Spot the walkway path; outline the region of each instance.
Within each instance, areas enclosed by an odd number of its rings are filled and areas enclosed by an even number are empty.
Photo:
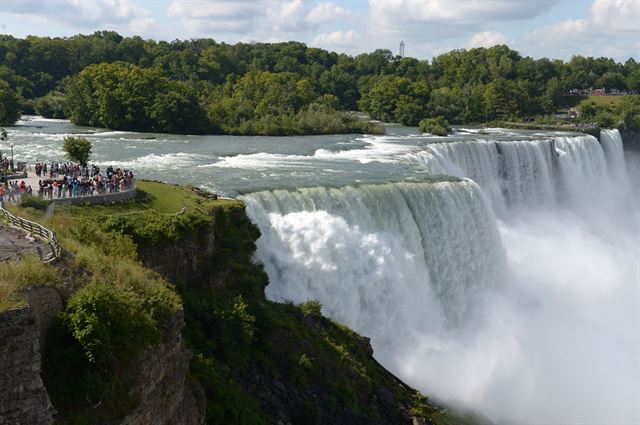
[[[0,262],[8,260],[21,255],[37,252],[39,248],[40,250],[45,249],[44,245],[40,240],[28,241],[26,233],[9,227],[0,220]]]

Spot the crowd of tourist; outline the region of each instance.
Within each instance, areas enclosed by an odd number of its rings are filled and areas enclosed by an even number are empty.
[[[48,200],[109,194],[126,191],[133,188],[135,184],[133,171],[110,166],[103,170],[95,165],[84,167],[78,164],[70,162],[55,162],[49,163],[37,162],[34,167],[38,182],[38,187],[34,188],[24,181],[15,180],[0,184],[0,202],[18,202],[23,195],[33,195],[35,190],[38,197]]]

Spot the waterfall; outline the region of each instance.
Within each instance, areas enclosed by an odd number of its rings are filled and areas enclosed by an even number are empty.
[[[309,188],[292,191],[279,190],[254,193],[246,196],[248,214],[262,232],[257,251],[257,260],[264,264],[271,279],[266,293],[271,299],[302,302],[308,299],[319,299],[330,316],[367,334],[378,334],[379,318],[411,311],[413,316],[420,317],[425,301],[433,299],[450,321],[458,321],[467,315],[479,293],[497,284],[504,265],[504,257],[491,208],[478,186],[470,180],[427,183],[400,183],[377,185],[349,186],[341,188]]]
[[[627,175],[623,149],[623,144],[621,136],[618,130],[614,129],[615,130],[601,130],[601,144],[605,155],[610,177],[621,184],[628,184]]]
[[[262,191],[244,195],[248,214],[261,231],[255,259],[264,265],[270,281],[265,293],[270,300],[300,303],[312,298],[322,302],[324,314],[370,337],[378,360],[409,383],[445,399],[457,399],[507,423],[638,423],[640,411],[637,407],[640,347],[637,331],[640,210],[629,189],[619,132],[604,130],[601,142],[589,135],[553,136],[537,140],[494,141],[484,140],[429,143],[420,151],[404,154],[403,158],[433,174],[444,175],[428,181]],[[634,162],[628,172],[640,169]]]
[[[526,209],[555,206],[557,202],[570,203],[585,198],[585,191],[599,186],[608,169],[620,180],[624,180],[624,160],[621,140],[617,130],[603,130],[603,146],[591,135],[556,136],[535,140],[491,141],[483,140],[448,142],[429,144],[424,151],[408,155],[420,164],[430,173],[467,177],[477,182],[490,199],[498,216],[503,217],[513,214],[513,209]]]

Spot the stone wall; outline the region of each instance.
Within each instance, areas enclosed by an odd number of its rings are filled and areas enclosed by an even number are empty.
[[[51,203],[71,205],[76,204],[98,204],[114,202],[121,202],[133,199],[137,193],[137,188],[121,192],[111,193],[100,195],[95,195],[72,198],[57,198],[49,201]]]
[[[41,366],[40,341],[40,332],[34,311],[29,305],[25,307],[12,309],[0,313],[0,425],[48,425],[52,423],[52,418],[55,413],[40,375]]]

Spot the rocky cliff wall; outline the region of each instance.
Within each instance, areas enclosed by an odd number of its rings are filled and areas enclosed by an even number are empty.
[[[141,400],[137,408],[121,421],[119,425],[198,425],[204,423],[204,406],[206,402],[198,386],[188,381],[189,364],[192,354],[185,348],[182,336],[182,330],[184,326],[184,315],[181,309],[172,319],[165,330],[162,342],[158,345],[147,349],[140,361],[132,379],[133,384],[130,390],[133,396]]]
[[[0,425],[52,425],[56,411],[51,402],[41,376],[42,360],[47,334],[57,316],[63,310],[63,300],[55,289],[50,287],[34,287],[25,294],[29,305],[19,308],[11,309],[0,313]],[[198,385],[189,381],[188,376],[191,353],[186,349],[182,337],[182,330],[184,326],[184,315],[181,309],[170,321],[164,330],[162,342],[147,349],[141,359],[135,363],[135,369],[131,371],[130,392],[139,402],[138,406],[119,423],[122,425],[199,425],[204,423],[204,400]]]
[[[50,425],[55,412],[41,377],[41,354],[47,330],[52,320],[62,309],[62,301],[54,288],[40,287],[29,291],[30,305],[20,308],[11,309],[0,313],[0,425]]]
[[[640,131],[624,130],[620,131],[623,142],[624,149],[637,152],[640,152]]]

